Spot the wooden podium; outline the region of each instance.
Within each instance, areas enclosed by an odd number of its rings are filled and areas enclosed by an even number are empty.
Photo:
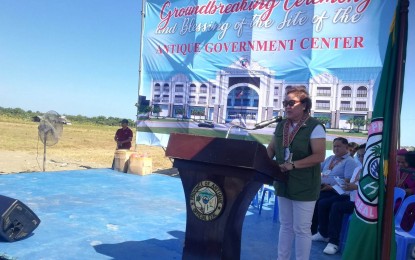
[[[275,181],[286,181],[286,175],[281,173],[277,163],[269,159],[265,147],[258,142],[219,138],[173,133],[170,137],[166,151],[166,156],[174,158],[173,166],[178,169],[182,182],[185,194],[187,215],[185,242],[182,259],[240,259],[242,225],[249,205],[263,183],[271,184]]]

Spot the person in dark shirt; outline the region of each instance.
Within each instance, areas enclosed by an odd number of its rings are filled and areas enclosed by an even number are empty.
[[[133,136],[133,132],[132,131],[128,126],[128,121],[127,119],[123,119],[120,123],[121,123],[122,128],[118,129],[115,134],[114,139],[117,143],[117,149],[130,149]]]

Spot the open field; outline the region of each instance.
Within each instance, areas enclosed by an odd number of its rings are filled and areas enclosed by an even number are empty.
[[[56,145],[47,147],[47,156],[46,171],[55,171],[79,169],[98,168],[111,168],[115,147],[115,143],[113,139],[115,132],[119,127],[92,125],[75,125],[64,126],[62,137]],[[0,116],[0,173],[32,172],[37,171],[42,171],[43,165],[43,144],[38,137],[38,123],[15,119],[8,118]],[[136,149],[138,153],[146,154],[153,159],[153,171],[167,169],[172,167],[171,161],[164,156],[164,150],[160,147],[138,145]]]
[[[47,156],[46,171],[56,171],[95,168],[110,168],[112,164],[115,148],[115,143],[112,138],[119,126],[111,126],[87,124],[75,124],[64,126],[63,135],[56,145],[47,147]],[[0,115],[0,173],[9,173],[42,171],[43,167],[43,145],[38,136],[38,123],[16,118],[12,118]],[[161,147],[138,145],[134,150],[140,154],[145,154],[153,159],[153,171],[164,171],[172,168],[172,162],[164,156],[164,151]],[[328,133],[329,135],[362,138],[363,143],[367,135],[361,133],[357,134],[345,133],[341,131]],[[252,134],[253,138],[263,143],[268,143],[271,135]],[[212,131],[204,129],[196,129],[200,131],[206,131],[197,134],[209,135]],[[326,147],[330,150],[333,143],[328,139]]]

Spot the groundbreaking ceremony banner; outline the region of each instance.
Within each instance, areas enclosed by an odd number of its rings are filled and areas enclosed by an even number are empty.
[[[286,88],[295,85],[304,85],[311,94],[313,102],[312,112],[314,116],[330,118],[339,117],[341,121],[342,113],[336,111],[336,104],[348,109],[347,103],[337,104],[331,98],[349,95],[346,86],[361,85],[374,95],[366,95],[363,101],[350,100],[363,112],[373,111],[372,98],[376,93],[384,55],[387,45],[389,26],[393,16],[395,1],[352,0],[344,1],[336,0],[326,1],[292,0],[280,1],[218,0],[182,1],[149,0],[144,2],[141,54],[142,73],[140,79],[136,143],[166,146],[170,132],[180,132],[224,136],[229,130],[232,138],[255,138],[255,131],[245,131],[260,122],[284,115],[282,103]],[[269,127],[260,134],[272,134],[273,127]],[[338,122],[330,126],[336,129]]]

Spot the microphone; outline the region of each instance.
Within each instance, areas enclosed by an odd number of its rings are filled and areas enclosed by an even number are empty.
[[[281,122],[283,120],[282,116],[280,116],[267,120],[263,121],[259,123],[255,124],[253,130],[260,129],[265,127],[271,124]]]

